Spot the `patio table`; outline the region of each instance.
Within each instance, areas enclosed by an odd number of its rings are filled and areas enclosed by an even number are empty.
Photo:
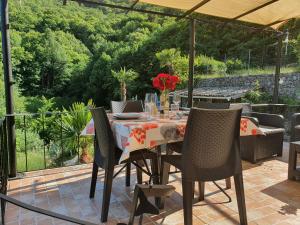
[[[183,117],[182,119],[173,119],[158,117],[153,118],[152,120],[148,120],[143,117],[141,119],[131,120],[118,120],[113,118],[112,114],[108,114],[110,122],[115,138],[117,147],[121,149],[123,152],[119,162],[121,162],[129,157],[130,152],[137,150],[144,149],[151,149],[157,146],[169,143],[182,141],[184,136],[187,121],[187,117]],[[258,135],[264,135],[263,131],[247,118],[241,118],[240,134],[241,136]],[[81,133],[82,136],[95,135],[94,124],[93,118],[86,126]]]

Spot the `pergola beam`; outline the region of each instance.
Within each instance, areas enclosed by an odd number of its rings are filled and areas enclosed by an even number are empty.
[[[8,138],[7,139],[9,155],[9,177],[16,177],[16,142],[15,125],[14,110],[13,87],[14,83],[12,73],[11,54],[11,50],[9,30],[8,4],[8,0],[1,0],[1,25],[2,47],[3,64],[5,91],[6,104],[7,134]]]
[[[135,5],[140,1],[138,0],[136,0],[130,7],[130,9],[133,9]]]
[[[279,34],[277,38],[278,38],[278,40],[276,52],[276,64],[274,80],[273,101],[274,104],[278,104],[279,98],[279,86],[280,74],[282,58],[282,49],[283,33],[281,34]]]
[[[190,31],[189,58],[189,65],[188,84],[188,105],[186,105],[190,108],[193,107],[193,97],[194,79],[194,70],[195,52],[196,34],[196,23],[195,19],[190,19]]]
[[[212,0],[202,0],[202,1],[189,10],[184,13],[183,15],[179,16],[180,17],[177,19],[181,19],[186,17],[192,13],[196,10],[203,6]]]
[[[177,15],[169,13],[162,12],[149,10],[142,9],[138,9],[133,7],[132,8],[127,6],[118,5],[101,2],[95,2],[88,0],[68,0],[71,1],[85,4],[102,7],[107,7],[111,8],[124,10],[128,11],[128,10],[142,13],[158,15],[163,16],[165,16],[177,18],[180,16],[178,15]]]
[[[127,10],[126,14],[130,12],[135,6],[137,3],[138,5],[139,0],[135,0],[133,4],[128,8],[131,8]]]
[[[252,9],[241,14],[229,20],[231,21],[238,20],[238,19],[250,14],[263,8],[274,3],[280,1],[278,0],[272,0],[270,1],[265,3]]]

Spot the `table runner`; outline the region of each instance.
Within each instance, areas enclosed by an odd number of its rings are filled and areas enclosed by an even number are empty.
[[[182,119],[178,120],[155,118],[154,120],[150,121],[144,119],[136,120],[116,120],[111,118],[111,115],[109,115],[110,121],[115,138],[118,149],[119,148],[123,151],[120,162],[128,158],[131,151],[133,151],[147,148],[148,149],[164,144],[174,142],[182,141],[184,136],[187,121],[187,117]],[[263,131],[258,128],[252,121],[247,118],[241,118],[240,131],[240,136],[260,135],[264,135]],[[83,136],[94,135],[94,123],[93,118],[85,127],[81,134]]]

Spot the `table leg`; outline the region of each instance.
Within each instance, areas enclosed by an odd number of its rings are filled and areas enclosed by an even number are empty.
[[[295,179],[294,175],[294,171],[296,168],[297,159],[297,155],[295,150],[296,146],[294,144],[290,144],[289,156],[288,171],[288,179],[293,180]]]

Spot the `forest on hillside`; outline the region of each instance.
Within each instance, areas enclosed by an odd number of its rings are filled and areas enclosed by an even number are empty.
[[[127,98],[137,97],[143,99],[146,92],[152,91],[152,78],[160,72],[171,72],[180,76],[182,82],[177,88],[185,88],[188,74],[189,21],[133,12],[127,12],[105,8],[89,8],[70,1],[64,7],[61,0],[9,0],[9,12],[13,74],[15,82],[14,91],[15,108],[16,114],[17,167],[19,172],[75,164],[81,162],[90,162],[92,153],[92,138],[79,136],[82,130],[91,118],[86,105],[109,106],[110,100],[120,100],[120,74],[126,78]],[[211,77],[240,75],[246,68],[251,68],[255,72],[259,70],[265,71],[270,66],[274,66],[275,58],[276,36],[275,32],[264,32],[236,24],[226,24],[198,15],[198,19],[210,22],[197,22],[195,70],[196,80]],[[284,59],[283,64],[288,68],[299,70],[300,54],[300,20],[294,20],[285,25],[282,30],[289,30],[289,43],[283,46]],[[3,79],[3,68],[0,64],[0,117],[5,116],[5,95]],[[253,102],[269,98],[260,92],[258,87],[248,100]],[[142,8],[160,10],[174,13],[173,9],[162,9],[148,5],[141,5]],[[104,0],[111,3],[128,4],[128,0]],[[251,61],[248,59],[251,52]]]

